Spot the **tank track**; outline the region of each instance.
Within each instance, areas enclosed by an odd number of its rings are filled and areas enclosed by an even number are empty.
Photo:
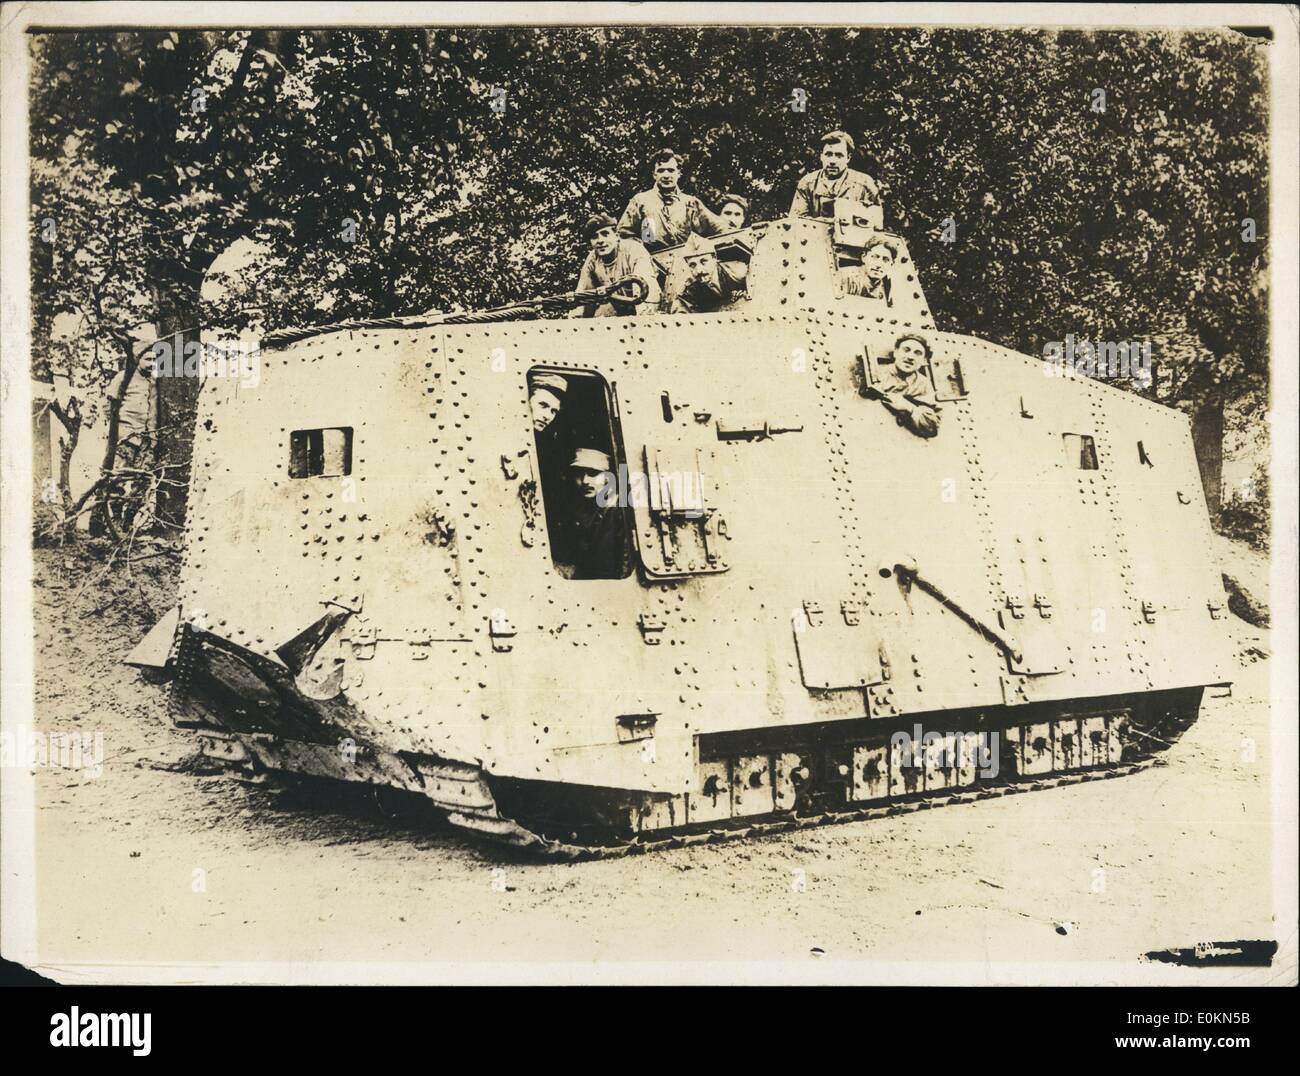
[[[961,787],[906,792],[864,802],[790,810],[686,825],[625,836],[610,829],[593,841],[578,840],[577,834],[557,835],[552,824],[529,825],[518,811],[517,819],[504,816],[494,804],[490,811],[447,812],[450,823],[474,836],[527,851],[530,855],[547,860],[572,861],[619,858],[623,856],[757,838],[837,824],[872,820],[945,807],[1132,775],[1167,763],[1161,756],[1197,718],[1202,691],[1196,690],[1170,693],[1160,700],[1147,695],[1136,706],[1119,711],[1125,720],[1122,757],[1108,763],[1029,776],[1007,767],[996,778]],[[1041,727],[1041,721],[1006,725],[1004,733]],[[1057,717],[1068,722],[1071,715],[1061,712]],[[749,752],[736,751],[733,760]]]
[[[806,815],[790,814],[771,819],[742,820],[658,836],[641,836],[609,844],[582,844],[548,838],[513,820],[496,817],[448,813],[451,824],[479,838],[526,851],[545,860],[573,862],[622,858],[633,855],[764,837],[836,824],[873,820],[946,806],[973,803],[1019,793],[1037,791],[1125,776],[1166,764],[1162,758],[1154,757],[1108,767],[986,785],[950,792],[942,792]]]

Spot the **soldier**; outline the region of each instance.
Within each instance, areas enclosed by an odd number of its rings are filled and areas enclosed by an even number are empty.
[[[569,465],[574,495],[566,518],[560,526],[560,542],[555,551],[557,568],[564,577],[572,579],[615,579],[624,577],[630,572],[631,559],[630,536],[623,508],[618,504],[610,455],[597,449],[585,447],[575,450]]]
[[[653,161],[655,185],[652,189],[636,194],[629,202],[619,223],[619,232],[623,237],[638,239],[653,253],[684,242],[690,234],[714,236],[728,229],[722,219],[708,210],[698,198],[679,190],[681,160],[672,149],[664,149],[655,155]]]
[[[932,356],[930,345],[922,335],[907,332],[898,338],[893,348],[894,361],[891,369],[883,373],[882,384],[874,387],[885,407],[893,413],[899,423],[921,437],[934,437],[939,430],[939,410],[929,375],[926,368]]]
[[[570,423],[561,419],[560,414],[568,388],[567,380],[559,374],[539,374],[529,378],[529,406],[537,451],[538,476],[543,489],[552,500],[562,500],[566,493],[563,475],[573,437]]]
[[[842,270],[846,294],[890,301],[890,283],[889,274],[898,256],[898,251],[892,242],[880,235],[873,235],[867,242],[863,250],[861,266],[849,266]]]
[[[744,262],[719,261],[713,241],[692,235],[680,252],[686,281],[668,309],[672,313],[684,313],[713,312],[729,306],[746,296],[745,272],[748,267]]]
[[[660,301],[660,289],[657,270],[645,247],[636,239],[620,239],[616,231],[617,223],[612,216],[603,213],[592,216],[584,224],[584,234],[592,248],[581,269],[577,284],[578,291],[594,289],[629,276],[638,277],[646,283],[647,296],[640,305],[614,301],[597,305],[591,304],[572,316],[598,317],[635,315],[639,309],[648,312],[656,309]]]
[[[749,204],[743,197],[730,193],[725,193],[722,198],[718,215],[726,225],[729,230],[737,230],[746,226],[749,214]]]
[[[879,189],[875,181],[868,175],[849,168],[848,163],[854,150],[854,141],[847,132],[836,130],[822,136],[821,169],[806,174],[798,182],[790,210],[790,216],[833,217],[835,200],[842,197],[869,206],[880,204]]]

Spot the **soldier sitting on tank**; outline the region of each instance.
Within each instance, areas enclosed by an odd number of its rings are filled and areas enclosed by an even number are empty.
[[[908,333],[898,337],[893,349],[893,363],[881,369],[881,382],[873,387],[873,394],[878,395],[885,407],[894,414],[898,423],[920,437],[934,437],[939,431],[939,410],[927,367],[932,355],[928,341],[920,334]]]
[[[855,148],[853,138],[844,131],[834,130],[822,136],[821,168],[805,175],[798,182],[790,210],[790,216],[834,217],[836,198],[851,199],[869,207],[880,203],[879,188],[871,176],[847,167]]]
[[[591,251],[581,267],[576,290],[583,291],[601,287],[629,276],[643,279],[647,288],[647,295],[640,305],[613,300],[602,304],[590,304],[571,315],[589,317],[630,316],[642,311],[649,313],[656,310],[660,301],[660,288],[657,269],[645,247],[636,239],[621,239],[616,232],[617,222],[607,214],[598,214],[589,218],[584,224],[584,234],[591,246]]]
[[[715,236],[727,230],[726,222],[706,208],[698,197],[682,192],[679,187],[682,160],[672,149],[663,149],[653,157],[655,185],[652,189],[636,194],[629,202],[619,222],[619,234],[626,238],[638,239],[653,253],[683,243],[692,234]]]
[[[680,250],[681,265],[678,271],[685,277],[680,289],[672,299],[669,308],[670,313],[684,314],[719,311],[728,308],[739,300],[747,298],[746,285],[747,264],[743,262],[718,259],[713,241],[693,236]]]
[[[861,265],[843,267],[841,272],[846,294],[890,302],[890,273],[898,257],[898,251],[892,242],[880,235],[873,235],[866,243],[861,256]]]
[[[564,518],[559,522],[553,545],[555,563],[560,574],[569,579],[620,579],[629,574],[631,562],[630,536],[625,509],[619,504],[618,489],[609,455],[596,448],[579,448],[573,453],[569,466],[573,494]]]

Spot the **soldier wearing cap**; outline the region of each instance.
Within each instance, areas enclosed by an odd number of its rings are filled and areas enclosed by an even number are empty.
[[[894,345],[892,369],[885,373],[881,384],[874,387],[885,407],[894,414],[899,424],[921,437],[934,437],[939,431],[939,410],[927,366],[933,356],[930,346],[924,335],[907,333],[899,337]]]
[[[571,424],[560,417],[568,387],[566,379],[558,374],[538,374],[529,377],[529,408],[537,450],[538,476],[544,490],[564,491],[563,473],[569,458],[569,453],[573,440]]]
[[[727,226],[728,230],[739,230],[747,224],[749,216],[749,205],[747,200],[738,195],[728,192],[723,195],[721,199],[718,216]]]
[[[836,130],[827,133],[822,137],[821,168],[805,175],[798,181],[790,209],[790,216],[834,217],[835,199],[844,198],[869,206],[880,204],[879,187],[868,174],[848,168],[848,164],[855,148],[853,138],[844,131]]]
[[[612,216],[604,213],[591,216],[585,223],[583,231],[591,246],[591,251],[582,265],[576,288],[581,291],[597,288],[629,276],[641,278],[647,286],[647,296],[640,306],[615,300],[598,305],[590,304],[575,316],[631,316],[640,310],[652,312],[659,306],[660,292],[657,269],[645,247],[635,239],[618,238],[617,223]]]
[[[681,249],[680,254],[685,280],[670,306],[670,312],[686,314],[719,311],[746,297],[745,271],[747,267],[743,262],[719,261],[712,241],[693,235]]]
[[[653,159],[655,186],[649,190],[636,194],[629,202],[619,222],[619,234],[625,237],[638,239],[653,253],[684,242],[691,234],[715,236],[729,229],[724,221],[705,207],[698,197],[680,191],[679,187],[681,160],[672,149],[663,149]]]
[[[573,492],[572,506],[559,529],[560,541],[554,551],[557,568],[567,579],[615,579],[624,577],[630,572],[631,560],[630,535],[625,512],[618,502],[617,485],[609,454],[594,448],[582,447],[574,451],[569,466]]]

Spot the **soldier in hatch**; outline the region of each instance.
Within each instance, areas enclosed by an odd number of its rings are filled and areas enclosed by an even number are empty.
[[[875,235],[868,240],[863,251],[861,266],[847,266],[841,270],[843,276],[846,294],[890,301],[890,274],[899,254],[893,244],[882,236]]]
[[[853,138],[844,131],[835,130],[822,137],[821,168],[805,175],[798,182],[790,210],[790,216],[833,217],[836,198],[844,198],[869,206],[880,204],[879,189],[875,181],[867,174],[853,170],[847,166],[855,148]]]
[[[591,246],[591,251],[582,266],[577,283],[577,290],[582,291],[597,288],[629,276],[641,278],[647,285],[647,294],[640,306],[615,300],[599,305],[591,305],[571,316],[601,317],[634,315],[640,310],[648,313],[656,310],[660,301],[658,272],[646,248],[636,239],[618,238],[616,221],[607,214],[597,214],[588,219],[584,226],[584,234]]]
[[[737,230],[746,226],[749,214],[749,206],[747,200],[740,196],[730,193],[725,193],[722,198],[718,215],[721,220],[726,224],[728,230]]]
[[[560,528],[555,550],[557,568],[564,577],[572,579],[616,579],[625,577],[630,572],[631,560],[630,533],[624,508],[619,504],[610,455],[593,448],[578,448],[573,454],[569,467],[573,494]]]
[[[651,253],[682,243],[691,235],[715,236],[729,229],[724,221],[705,207],[698,197],[680,191],[679,187],[681,160],[672,149],[664,149],[655,155],[653,162],[655,184],[652,189],[637,194],[630,200],[618,225],[619,234],[626,238],[640,240]]]
[[[693,235],[680,252],[685,280],[678,295],[672,301],[669,312],[687,314],[722,310],[747,297],[745,279],[746,264],[742,262],[719,261],[712,241]]]
[[[882,383],[873,387],[886,408],[894,414],[898,423],[921,437],[934,437],[939,430],[939,410],[927,367],[932,355],[928,341],[920,334],[908,333],[899,337],[893,348],[894,363],[882,371]]]
[[[542,374],[529,377],[529,407],[537,451],[538,476],[544,489],[561,497],[565,491],[564,472],[574,439],[571,424],[560,415],[568,388],[566,379],[558,374]]]

